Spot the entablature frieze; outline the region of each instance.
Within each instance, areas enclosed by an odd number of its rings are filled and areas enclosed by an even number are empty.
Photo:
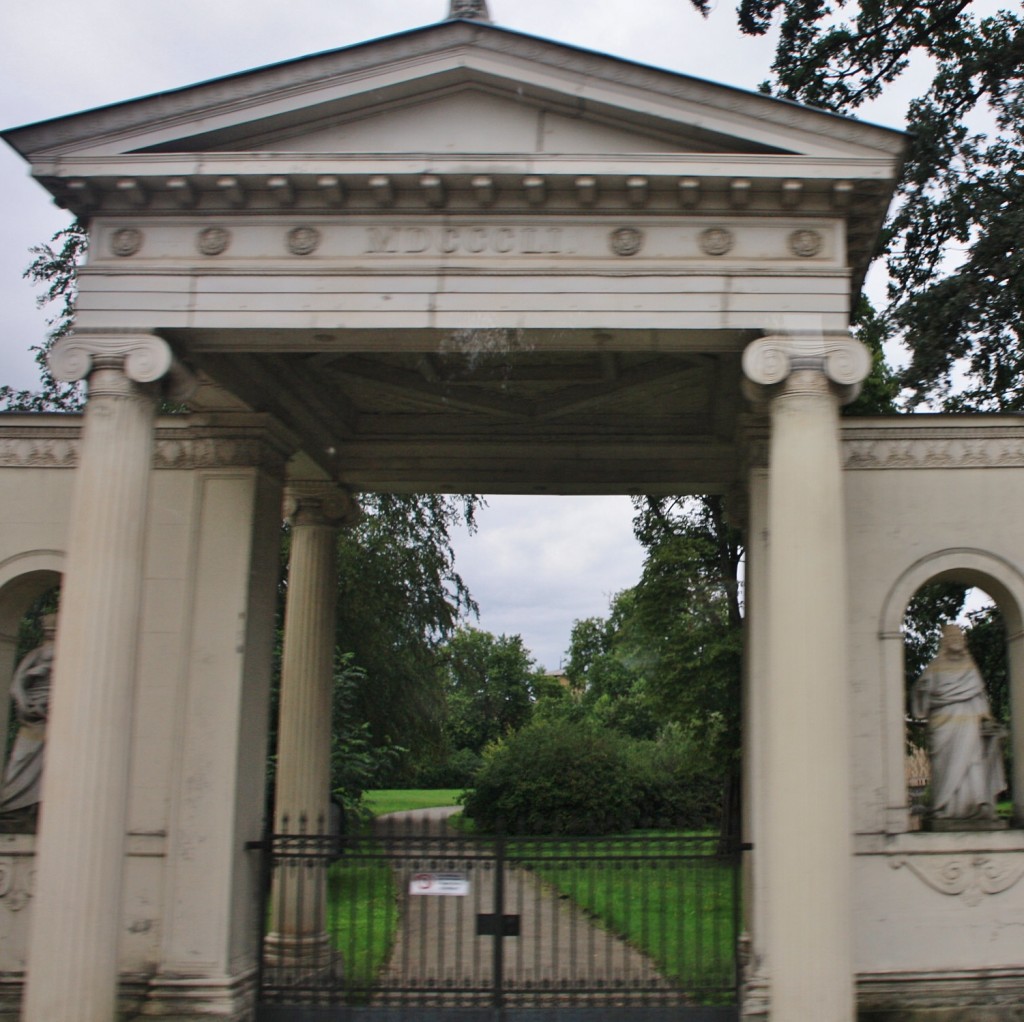
[[[436,217],[412,215],[291,216],[278,214],[260,216],[145,218],[115,216],[96,218],[88,272],[171,270],[201,266],[205,272],[242,272],[271,263],[292,273],[323,269],[325,265],[384,274],[436,264],[497,272],[529,269],[540,265],[594,266],[630,273],[640,266],[654,266],[664,272],[726,273],[749,270],[846,274],[845,226],[841,218],[782,216],[643,216],[493,215]]]
[[[178,424],[172,419],[158,420],[152,466],[159,470],[188,470],[257,467],[283,480],[287,459],[295,452],[295,440],[273,421],[223,424],[203,423]],[[47,421],[33,421],[37,416],[0,416],[0,468],[30,468],[73,469],[78,463],[81,420],[77,415],[47,417]],[[247,416],[251,420],[261,417]]]
[[[897,419],[845,420],[841,434],[845,470],[915,470],[919,469],[1016,468],[1024,467],[1024,422],[997,415],[987,419],[977,416],[964,417],[920,415]]]

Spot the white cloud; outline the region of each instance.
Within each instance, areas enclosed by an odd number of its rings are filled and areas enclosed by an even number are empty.
[[[475,536],[460,536],[457,541],[456,565],[481,607],[480,627],[497,634],[520,634],[533,655],[549,670],[556,670],[568,646],[572,622],[579,618],[606,615],[611,596],[638,581],[643,551],[632,535],[632,507],[627,497],[543,497],[505,495],[488,497],[488,507],[478,516],[479,530]]]

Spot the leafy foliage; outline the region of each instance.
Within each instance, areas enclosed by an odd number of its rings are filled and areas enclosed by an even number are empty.
[[[578,620],[573,624],[565,672],[582,707],[598,722],[633,738],[653,738],[663,722],[648,689],[646,675],[654,660],[645,634],[639,626],[635,612],[636,598],[634,590],[627,590],[612,598],[609,616],[605,619],[594,617]]]
[[[448,747],[453,750],[466,750],[479,755],[487,745],[519,729],[528,721],[535,701],[549,688],[549,680],[527,651],[520,636],[496,636],[476,628],[462,627],[451,636],[440,652],[447,700],[447,710],[444,729]]]
[[[366,676],[353,695],[351,713],[368,724],[375,746],[401,745],[415,753],[441,745],[445,687],[437,656],[444,641],[455,629],[461,614],[476,612],[476,604],[455,568],[449,530],[462,521],[475,529],[474,517],[481,500],[474,496],[366,494],[360,499],[364,514],[357,526],[341,534],[338,553],[339,581],[337,645]]]
[[[22,412],[76,411],[82,406],[84,399],[80,383],[63,383],[53,378],[47,362],[47,355],[54,344],[69,333],[73,326],[78,289],[77,271],[87,251],[88,237],[84,224],[77,220],[53,235],[49,243],[31,249],[34,259],[23,275],[34,283],[43,285],[45,289],[36,300],[41,308],[55,303],[58,311],[48,321],[51,328],[44,342],[30,347],[39,366],[41,386],[39,391],[18,390],[6,385],[0,387],[0,410]]]
[[[985,683],[993,716],[1006,725],[1010,724],[1010,700],[1005,621],[997,605],[992,604],[968,613],[969,626],[966,632],[970,652],[978,666]]]
[[[565,703],[556,710],[538,713],[524,728],[488,749],[472,789],[464,797],[465,813],[484,829],[504,828],[511,833],[596,834],[624,832],[638,826],[667,825],[701,826],[716,817],[719,787],[709,780],[699,741],[681,729],[671,727],[656,741],[637,741],[596,723],[579,707]]]
[[[649,550],[635,595],[637,621],[647,639],[654,660],[648,671],[648,686],[662,717],[686,724],[711,751],[722,776],[737,767],[740,746],[742,646],[742,614],[739,580],[743,551],[740,534],[726,522],[723,498],[646,498],[636,501],[635,533]]]
[[[367,790],[378,787],[381,778],[387,775],[393,764],[404,750],[391,745],[375,746],[367,722],[359,720],[353,710],[358,698],[358,693],[365,680],[364,672],[352,664],[352,659],[349,655],[340,658],[336,665],[332,696],[331,788],[335,801],[341,805],[347,819],[355,818],[363,813],[363,795]]]
[[[941,0],[923,5],[901,0],[834,0],[740,0],[737,10],[741,31],[762,36],[777,24],[780,32],[771,79],[762,88],[789,99],[852,115],[912,68],[930,70],[930,85],[909,105],[907,162],[894,209],[881,241],[891,278],[889,308],[882,314],[886,329],[899,332],[911,351],[911,362],[900,379],[916,403],[930,397],[944,398],[949,409],[1019,410],[1024,407],[1024,330],[1019,313],[1024,297],[1024,24],[1020,11],[1007,8],[990,14],[980,0]],[[967,382],[954,397],[951,392],[958,371]]]

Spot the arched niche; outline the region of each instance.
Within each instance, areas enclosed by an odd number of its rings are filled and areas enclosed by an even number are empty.
[[[37,550],[16,555],[0,562],[0,735],[6,735],[10,710],[9,690],[16,662],[19,625],[23,617],[37,599],[61,581],[64,556],[62,552],[51,550]]]
[[[888,806],[905,808],[903,829],[910,828],[904,764],[905,747],[904,640],[902,629],[905,612],[912,597],[926,584],[947,582],[983,589],[999,607],[1006,625],[1007,667],[1009,677],[1015,825],[1024,825],[1024,712],[1024,574],[1007,560],[985,551],[971,548],[948,548],[919,559],[902,574],[890,589],[883,606],[879,628],[885,709]]]

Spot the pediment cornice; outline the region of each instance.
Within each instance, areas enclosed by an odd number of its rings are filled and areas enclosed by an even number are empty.
[[[373,103],[400,102],[469,81],[505,89],[524,103],[565,103],[585,118],[589,113],[643,119],[665,131],[700,124],[708,131],[776,149],[814,155],[884,155],[897,158],[903,147],[902,133],[753,93],[483,24],[455,21],[308,57],[5,132],[2,137],[29,159],[86,152],[107,154],[174,145],[175,141],[200,136],[205,143],[187,148],[218,148],[207,143],[219,133],[251,135],[261,123],[265,131],[280,131],[310,118],[344,117]]]

